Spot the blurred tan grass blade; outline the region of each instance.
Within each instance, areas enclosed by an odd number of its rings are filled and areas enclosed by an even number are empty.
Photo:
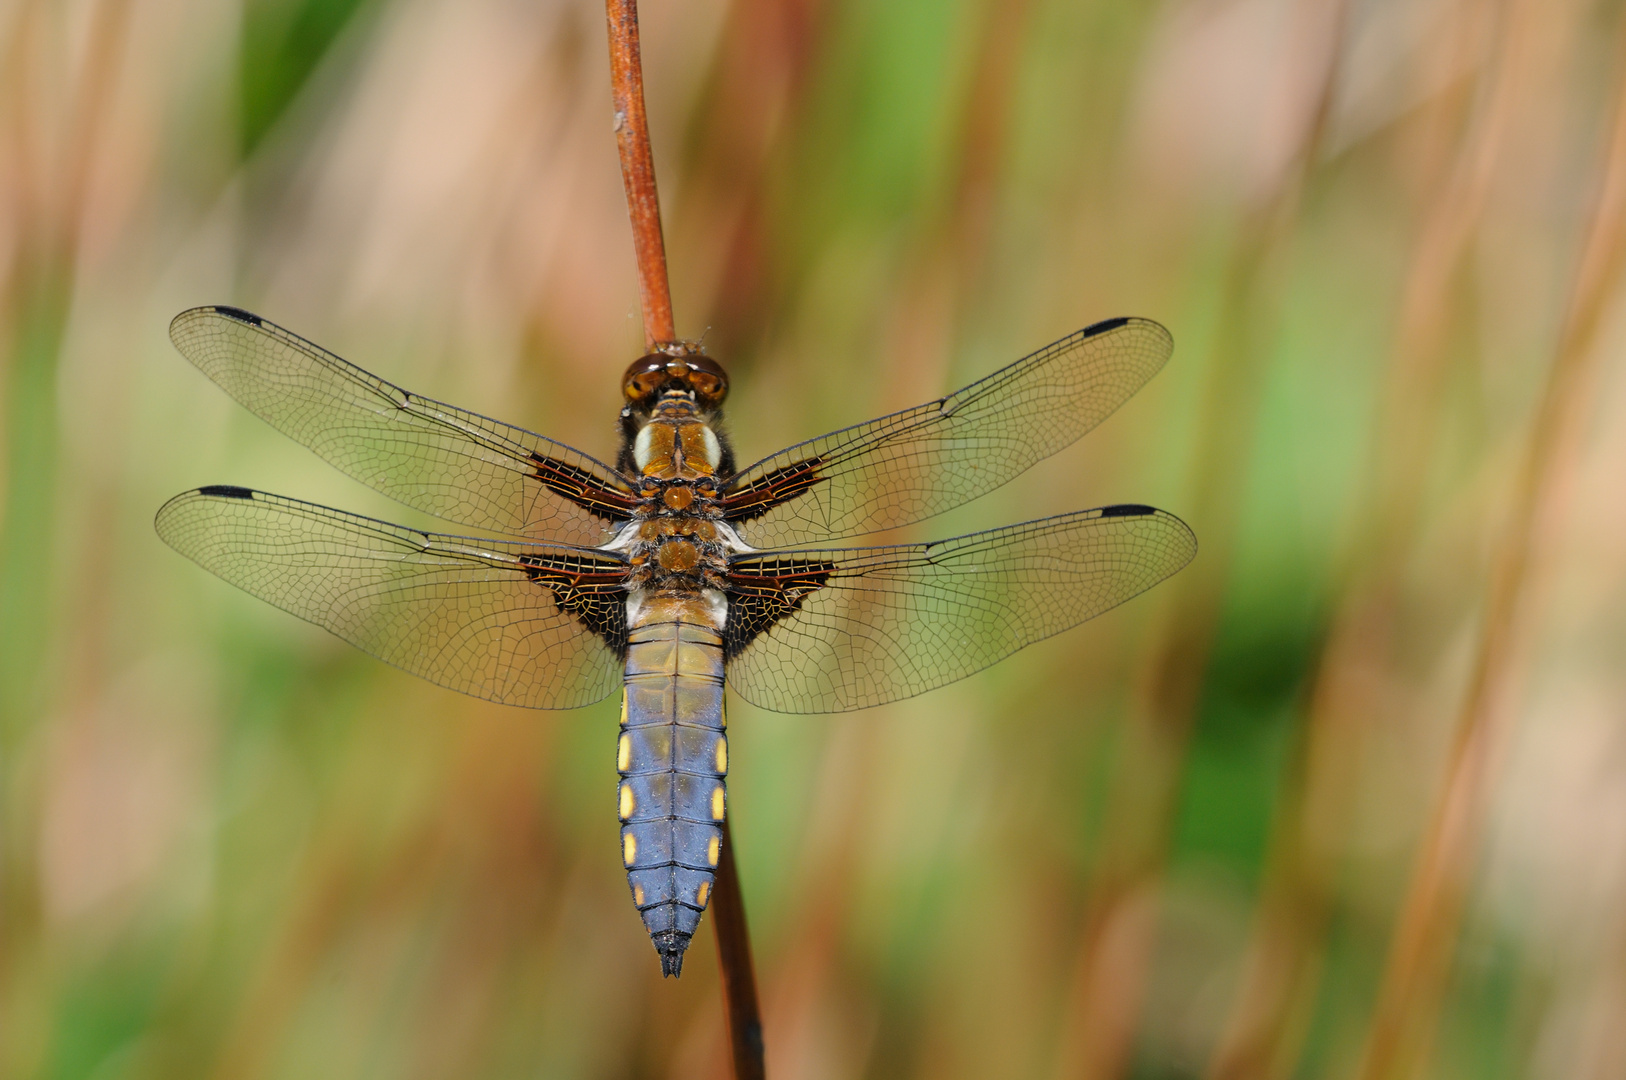
[[[936,215],[911,253],[889,317],[894,365],[885,399],[894,408],[939,393],[976,284],[986,269],[1006,147],[1011,137],[1012,101],[1022,69],[1020,61],[1033,6],[1029,0],[983,0],[976,12],[976,47],[965,67],[970,73],[959,107],[958,130],[948,170],[954,180]],[[800,898],[791,922],[801,927],[795,946],[777,967],[767,997],[776,1035],[775,1059],[790,1066],[813,1055],[823,1034],[819,1015],[846,991],[840,984],[839,945],[854,916],[850,885],[860,864],[860,837],[874,812],[877,726],[844,724],[826,749],[817,830],[806,845],[807,856],[792,894]]]
[[[97,603],[60,637],[54,603],[56,587],[61,449],[58,379],[79,267],[80,241],[90,208],[91,183],[123,66],[130,0],[102,0],[83,16],[84,49],[76,58],[54,51],[70,18],[58,5],[35,2],[12,6],[5,28],[11,34],[0,60],[0,140],[9,205],[0,219],[0,455],[0,696],[0,916],[0,1013],[7,1018],[0,1044],[0,1075],[31,1075],[45,1068],[53,1026],[49,1011],[55,986],[29,982],[28,976],[49,970],[40,899],[38,811],[24,748],[40,735],[48,709],[92,696],[101,683],[105,620]],[[78,596],[94,596],[109,574],[107,559],[95,559],[80,577]],[[73,673],[72,688],[64,692],[51,676],[64,667]],[[65,118],[52,116],[54,91],[68,101]],[[112,538],[100,535],[90,541],[104,550]],[[53,119],[64,129],[52,140]]]
[[[732,4],[705,79],[705,87],[693,126],[696,139],[671,219],[675,249],[686,253],[682,295],[705,316],[706,341],[715,354],[736,359],[750,352],[761,338],[787,285],[774,248],[772,191],[776,165],[794,152],[815,75],[824,57],[827,0],[794,0],[777,4]]]
[[[1462,136],[1451,105],[1432,128],[1442,142],[1457,142],[1456,156],[1436,190],[1413,251],[1374,437],[1374,478],[1358,520],[1364,523],[1351,546],[1357,561],[1344,576],[1343,599],[1309,693],[1305,725],[1280,808],[1275,813],[1265,889],[1256,916],[1244,983],[1207,1071],[1212,1080],[1292,1075],[1302,1029],[1308,1023],[1331,904],[1335,855],[1317,840],[1341,834],[1356,790],[1350,762],[1356,759],[1362,718],[1377,706],[1366,672],[1383,669],[1395,636],[1401,580],[1425,494],[1418,462],[1432,459],[1451,354],[1445,341],[1454,308],[1450,296],[1479,227],[1516,96],[1512,65],[1517,42],[1500,11],[1464,8],[1454,35],[1462,42],[1480,41],[1479,20],[1493,19],[1501,32],[1485,42],[1497,52],[1479,79],[1480,89]]]
[[[1471,677],[1457,719],[1446,771],[1398,922],[1359,1075],[1364,1080],[1389,1080],[1419,1075],[1439,1016],[1470,877],[1483,833],[1492,773],[1504,725],[1500,722],[1517,663],[1521,620],[1528,616],[1530,571],[1540,548],[1540,531],[1564,476],[1573,468],[1579,434],[1598,361],[1597,331],[1626,259],[1626,24],[1621,25],[1616,61],[1616,85],[1612,125],[1594,210],[1556,352],[1523,454],[1507,522],[1489,581],[1486,610]]]
[[[1204,554],[1179,582],[1126,720],[1121,765],[1115,769],[1104,817],[1110,832],[1090,885],[1054,1075],[1100,1080],[1121,1075],[1128,1069],[1157,927],[1155,900],[1168,849],[1191,727],[1199,702],[1238,530],[1241,495],[1279,287],[1273,267],[1296,222],[1304,190],[1323,148],[1347,33],[1345,0],[1313,1],[1323,14],[1313,24],[1325,34],[1316,97],[1290,163],[1245,216],[1224,280],[1221,313],[1195,448],[1193,520],[1204,537]]]

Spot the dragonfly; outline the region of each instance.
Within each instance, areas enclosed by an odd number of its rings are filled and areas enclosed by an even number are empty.
[[[690,341],[659,346],[626,369],[614,464],[521,428],[404,390],[258,316],[229,305],[184,310],[169,327],[176,348],[245,408],[347,474],[408,506],[474,532],[430,533],[246,487],[210,484],[175,496],[156,513],[161,539],[217,576],[405,671],[481,699],[537,709],[581,708],[623,691],[616,754],[621,851],[632,898],[667,976],[676,976],[713,890],[727,816],[725,685],[751,704],[777,712],[826,713],[869,708],[920,694],[974,674],[1024,647],[1095,617],[1173,575],[1196,555],[1195,535],[1178,517],[1139,503],[1096,507],[934,542],[842,547],[829,542],[909,526],[988,493],[1093,429],[1159,371],[1172,353],[1171,334],[1153,320],[1118,317],[1092,325],[939,399],[811,439],[740,468],[720,420],[729,382],[722,366]]]

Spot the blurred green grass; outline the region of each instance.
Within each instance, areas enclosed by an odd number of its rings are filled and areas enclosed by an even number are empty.
[[[731,702],[731,800],[775,1076],[1228,1076],[1260,948],[1287,936],[1300,952],[1286,1008],[1269,1016],[1261,1076],[1356,1076],[1417,847],[1437,791],[1518,456],[1567,303],[1619,76],[1617,5],[1352,5],[1341,25],[1310,0],[970,3],[645,3],[644,46],[680,333],[702,334],[735,376],[730,423],[741,459],[932,396],[1101,317],[1139,313],[1171,326],[1177,354],[1155,382],[1088,439],[999,492],[915,531],[927,537],[1125,500],[1185,515],[1205,545],[1190,586],[1181,580],[962,684],[889,708],[842,717],[779,716]],[[632,261],[609,123],[601,12],[594,4],[360,0],[25,3],[4,22],[4,513],[0,587],[5,1075],[55,1078],[724,1075],[724,1054],[709,928],[679,983],[661,982],[616,863],[612,702],[573,714],[521,714],[426,687],[213,580],[160,545],[149,522],[164,497],[203,482],[238,482],[424,526],[249,418],[170,350],[163,327],[181,307],[226,300],[264,313],[387,378],[609,455],[619,372],[640,344]],[[1626,1065],[1615,1023],[1623,980],[1622,559],[1619,304],[1599,346],[1607,354],[1558,517],[1547,523],[1470,896],[1422,1074],[1441,1077],[1614,1076]],[[1185,712],[1159,711],[1150,674],[1164,655],[1191,657],[1201,688]],[[1308,866],[1298,907],[1280,904],[1282,851],[1298,836]],[[1490,126],[1480,201],[1447,197]],[[1466,221],[1437,279],[1419,270],[1450,213]],[[1396,388],[1420,409],[1420,440],[1394,425]],[[1438,319],[1436,339],[1407,330],[1408,303]],[[1330,69],[1331,108],[1313,140],[1309,117]],[[1201,489],[1202,466],[1219,461],[1229,497]]]

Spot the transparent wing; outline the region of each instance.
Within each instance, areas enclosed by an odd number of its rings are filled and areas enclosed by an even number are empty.
[[[630,516],[630,489],[612,468],[568,446],[498,421],[405,391],[271,323],[238,309],[218,306],[190,309],[173,319],[169,335],[179,351],[250,411],[349,475],[410,506],[463,525],[508,534],[549,538],[580,546],[594,546],[607,540],[611,521]]]
[[[788,712],[833,712],[867,707],[913,696],[968,676],[1030,644],[1095,617],[1172,575],[1195,557],[1196,538],[1180,519],[1151,507],[1123,505],[1077,512],[934,543],[865,548],[763,552],[740,557],[731,564],[727,636],[732,656],[727,680],[744,699],[764,708]]]
[[[176,550],[227,581],[261,599],[324,628],[378,658],[439,685],[500,703],[540,708],[569,708],[597,702],[617,687],[621,672],[616,649],[594,631],[624,626],[624,563],[604,553],[558,545],[474,539],[420,532],[315,505],[243,488],[216,486],[183,493],[162,506],[155,521],[159,535]]]
[[[786,449],[743,470],[725,485],[726,512],[747,542],[759,547],[795,546],[898,527],[941,513],[998,487],[1038,461],[1066,447],[1105,419],[1158,371],[1172,353],[1172,338],[1162,326],[1146,319],[1119,318],[1095,324],[939,400],[823,436]]]

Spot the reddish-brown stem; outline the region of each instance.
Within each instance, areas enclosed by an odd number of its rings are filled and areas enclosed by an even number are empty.
[[[657,190],[643,91],[636,0],[606,0],[615,130],[637,260],[641,304],[647,347],[676,340]]]
[[[765,1077],[764,1044],[746,917],[732,847],[730,827],[725,820],[720,858],[711,904],[717,942],[731,1053],[736,1080],[761,1080]]]
[[[615,128],[637,260],[646,345],[650,348],[676,340],[658,199],[644,100],[636,0],[606,0]],[[765,1074],[762,1028],[744,906],[729,831],[726,821],[710,906],[718,943],[720,970],[732,1059],[737,1080],[762,1080]]]

